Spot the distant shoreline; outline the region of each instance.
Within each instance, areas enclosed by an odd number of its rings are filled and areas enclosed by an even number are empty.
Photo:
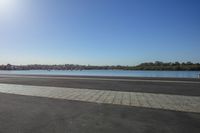
[[[158,71],[200,71],[200,63],[184,62],[181,63],[177,62],[171,62],[163,63],[165,62],[155,61],[157,62],[152,62],[142,63],[138,65],[134,66],[130,66],[114,65],[109,66],[109,65],[102,66],[88,65],[77,65],[73,64],[55,65],[43,65],[39,64],[25,65],[13,65],[9,64],[5,65],[0,65],[0,70],[50,70],[48,71],[53,70],[139,70]]]
[[[30,69],[24,70],[20,69],[16,70],[1,70],[0,68],[0,71],[93,71],[98,70],[102,71],[100,70],[104,71],[108,70],[109,71],[200,71],[200,70],[146,70],[132,69],[81,69],[83,70],[75,69],[70,70],[64,69],[50,69],[52,70],[44,69]]]

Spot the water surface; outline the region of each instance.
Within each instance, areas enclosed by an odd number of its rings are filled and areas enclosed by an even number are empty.
[[[168,77],[185,78],[197,78],[200,73],[200,71],[150,71],[132,70],[131,71],[125,70],[127,71],[121,70],[81,70],[83,71],[77,70],[50,70],[52,71],[44,70],[20,70],[16,71],[0,71],[0,74],[12,74],[33,75],[74,75],[91,76],[121,76],[138,77]]]

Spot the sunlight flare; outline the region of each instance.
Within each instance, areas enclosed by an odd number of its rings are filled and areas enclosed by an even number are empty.
[[[6,12],[4,13],[9,12],[15,8],[16,4],[16,0],[0,0],[0,12]]]

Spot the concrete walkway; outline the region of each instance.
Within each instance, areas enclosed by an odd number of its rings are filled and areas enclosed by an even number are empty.
[[[112,104],[130,106],[143,107],[159,109],[170,110],[186,112],[189,112],[200,113],[200,97],[196,96],[186,96],[176,95],[158,94],[150,93],[128,92],[118,91],[102,90],[84,89],[72,88],[54,87],[34,86],[24,85],[4,84],[0,84],[0,92],[3,93],[16,94],[30,96],[34,96],[51,98],[62,99],[81,101],[99,103]]]

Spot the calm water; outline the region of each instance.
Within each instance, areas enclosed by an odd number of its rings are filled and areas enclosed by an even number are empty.
[[[22,74],[27,75],[25,74],[37,75],[41,74],[42,75],[79,75],[96,76],[122,76],[139,77],[171,77],[188,78],[197,78],[200,73],[200,71],[132,71],[114,70],[81,70],[83,71],[77,70],[71,70],[73,71],[67,70],[53,70],[49,71],[45,70],[25,70],[23,71],[0,71],[0,74]]]

